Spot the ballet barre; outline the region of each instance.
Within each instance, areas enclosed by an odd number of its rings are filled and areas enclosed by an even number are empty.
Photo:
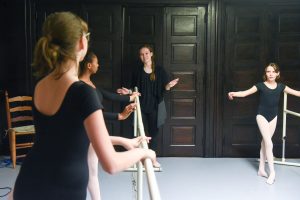
[[[274,163],[279,164],[293,166],[300,166],[300,163],[291,162],[287,162],[285,159],[285,155],[286,139],[286,118],[287,114],[293,115],[297,117],[300,117],[300,113],[294,112],[287,109],[287,93],[284,92],[283,112],[283,120],[282,137],[282,156],[281,161],[279,160],[274,160]]]
[[[146,173],[147,180],[148,184],[148,188],[151,200],[161,200],[160,194],[155,174],[154,172],[157,171],[161,171],[161,168],[154,168],[152,162],[150,158],[148,158],[144,160],[144,168],[142,163],[140,162],[136,164],[133,168],[129,168],[129,169],[125,171],[132,171],[136,174],[137,178],[132,182],[136,183],[136,187],[137,187],[135,191],[136,193],[136,199],[138,200],[142,200],[143,198],[143,171],[147,172]],[[134,137],[141,136],[145,137],[145,135],[140,106],[139,97],[136,97],[135,101],[137,105],[137,107],[134,113]],[[141,148],[148,149],[148,145],[146,141],[141,142]],[[137,91],[137,88],[135,88],[135,91]]]

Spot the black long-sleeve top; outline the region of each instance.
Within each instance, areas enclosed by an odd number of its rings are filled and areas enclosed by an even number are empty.
[[[139,91],[141,94],[140,100],[141,108],[144,113],[150,113],[154,110],[157,110],[159,102],[162,101],[165,90],[165,86],[168,84],[169,80],[168,76],[164,68],[160,66],[156,66],[155,69],[155,75],[156,79],[154,81],[150,80],[150,74],[149,74],[144,71],[143,66],[138,66],[136,70],[134,72],[131,83],[131,87],[133,88],[137,86]]]
[[[107,100],[123,102],[128,102],[130,101],[130,97],[127,95],[120,95],[116,93],[110,92],[106,90],[101,88],[97,88],[96,90],[100,101],[103,106],[103,99],[107,99]],[[104,110],[103,115],[105,119],[114,120],[118,120],[118,114],[120,113],[106,112]]]

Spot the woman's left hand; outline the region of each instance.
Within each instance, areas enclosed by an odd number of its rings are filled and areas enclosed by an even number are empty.
[[[169,82],[166,86],[166,90],[169,90],[177,84],[179,80],[179,78],[177,78]]]

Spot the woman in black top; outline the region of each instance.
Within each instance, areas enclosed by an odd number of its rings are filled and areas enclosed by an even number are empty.
[[[91,80],[90,77],[98,71],[99,65],[97,56],[93,52],[89,51],[80,65],[79,75],[79,79],[83,81],[95,89],[96,89],[100,101],[102,104],[103,98],[109,99],[108,100],[124,102],[134,101],[134,98],[140,94],[138,93],[134,93],[129,96],[125,95],[121,95],[107,91],[103,89],[97,88]],[[91,144],[88,151],[88,158],[89,176],[88,189],[92,200],[100,200],[101,198],[100,191],[100,187],[98,179],[98,159],[95,150]],[[143,140],[143,138],[139,137],[133,139],[121,138],[123,137],[110,136],[111,140],[114,145],[121,145],[128,149],[132,149],[138,147]],[[135,109],[136,105],[135,103],[132,103],[127,106],[122,113],[103,112],[104,119],[121,120],[125,120],[132,112]],[[150,138],[144,138],[149,141]]]
[[[60,12],[48,15],[43,25],[43,33],[35,48],[33,65],[36,69],[38,74],[43,77],[36,85],[34,95],[33,111],[36,134],[35,143],[23,163],[15,183],[13,195],[14,200],[58,200],[62,199],[85,200],[88,180],[87,150],[91,141],[104,170],[110,173],[115,173],[131,166],[142,159],[147,158],[155,159],[155,152],[148,150],[137,148],[120,153],[115,151],[104,123],[102,112],[102,106],[94,89],[78,79],[78,69],[79,63],[85,56],[88,46],[88,26],[81,18],[69,12]]]
[[[269,184],[273,184],[275,180],[275,173],[273,157],[273,148],[272,137],[274,133],[276,128],[277,120],[278,107],[280,96],[283,91],[289,94],[294,95],[300,97],[300,91],[296,91],[281,83],[277,83],[276,80],[278,80],[280,76],[279,67],[274,63],[270,63],[265,69],[265,73],[263,77],[265,81],[255,85],[249,89],[244,91],[234,92],[229,92],[228,96],[231,101],[235,97],[244,97],[252,94],[259,91],[260,96],[258,109],[256,119],[258,126],[262,136],[261,148],[260,153],[260,160],[258,172],[259,176],[267,177],[268,178],[266,182]],[[265,160],[267,159],[269,167],[269,176],[265,170]]]
[[[177,84],[179,79],[177,78],[169,82],[167,74],[164,68],[155,64],[154,57],[154,53],[152,47],[148,45],[143,45],[139,50],[139,57],[143,64],[142,66],[138,66],[133,75],[131,83],[131,88],[137,87],[141,95],[140,100],[142,116],[144,125],[146,129],[146,133],[152,138],[150,144],[150,148],[156,150],[158,142],[157,137],[159,132],[158,121],[158,107],[159,103],[163,100],[164,92],[167,90],[169,90]],[[122,88],[117,90],[118,93],[123,94],[128,94],[132,91],[126,88]]]
[[[104,98],[105,99],[112,101],[117,101],[125,103],[133,102],[135,98],[135,97],[139,95],[138,91],[133,93],[130,96],[126,95],[120,95],[114,92],[111,92],[106,90],[102,88],[96,88],[94,84],[91,80],[90,77],[97,72],[99,68],[99,64],[97,56],[92,51],[88,51],[87,54],[84,59],[81,63],[80,66],[79,75],[79,79],[90,85],[96,89],[99,99],[102,104]],[[124,120],[128,118],[128,117],[134,109],[135,107],[135,103],[130,103],[132,104],[127,105],[123,111],[122,113],[116,113],[104,111],[103,114],[104,118],[110,120]]]

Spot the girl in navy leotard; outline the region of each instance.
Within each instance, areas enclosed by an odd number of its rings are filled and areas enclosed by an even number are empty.
[[[155,154],[152,150],[136,148],[129,151],[118,152],[114,149],[103,119],[102,111],[103,107],[96,93],[95,89],[78,79],[78,69],[79,63],[84,57],[88,48],[88,26],[81,18],[69,12],[59,12],[48,15],[44,22],[42,36],[38,41],[35,49],[33,66],[36,68],[36,72],[42,77],[35,87],[34,96],[33,111],[36,134],[35,143],[23,162],[15,183],[13,195],[13,200],[85,200],[88,181],[87,151],[91,142],[104,170],[111,174],[126,169],[135,163],[146,158],[155,159]]]
[[[271,140],[276,128],[277,121],[278,105],[281,93],[283,92],[300,97],[300,91],[296,91],[281,83],[277,83],[276,80],[278,80],[280,76],[279,68],[277,64],[271,62],[265,69],[265,73],[263,77],[264,81],[255,85],[249,89],[244,91],[233,92],[229,92],[228,96],[230,100],[233,100],[233,97],[245,97],[259,91],[260,96],[258,109],[256,119],[258,126],[262,136],[262,139],[260,153],[260,160],[258,172],[259,176],[267,177],[268,178],[266,182],[269,184],[273,184],[275,180],[275,174],[273,156],[273,144]],[[269,176],[265,170],[265,160],[267,159],[269,167]]]

